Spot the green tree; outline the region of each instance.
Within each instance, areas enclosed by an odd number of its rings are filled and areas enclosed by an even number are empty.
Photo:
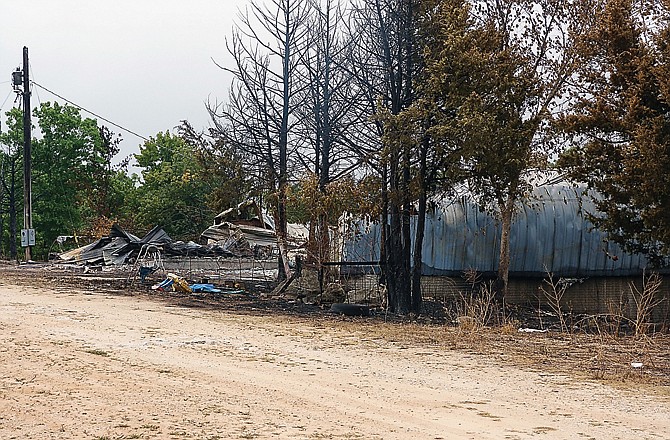
[[[418,189],[419,210],[417,236],[414,251],[413,285],[418,284],[422,233],[427,194],[437,186],[449,191],[457,181],[464,182],[481,205],[500,220],[501,232],[496,292],[500,300],[506,293],[511,259],[509,242],[511,226],[516,209],[526,201],[529,188],[528,175],[531,169],[547,166],[546,159],[554,144],[545,134],[552,112],[560,102],[575,66],[574,36],[588,25],[587,3],[568,0],[489,0],[474,2],[451,0],[428,0],[422,2],[417,45],[421,45],[421,70],[414,82],[415,99],[410,106],[386,121],[387,144],[410,145],[414,153],[411,171],[415,172],[410,185],[400,189],[404,195],[410,189]],[[409,175],[406,167],[402,175]]]
[[[33,143],[32,191],[33,195],[33,220],[37,235],[36,253],[43,256],[58,235],[67,234],[84,234],[87,230],[88,222],[93,217],[91,197],[96,180],[100,178],[99,172],[103,143],[97,123],[94,119],[82,118],[78,109],[70,106],[62,106],[57,103],[46,102],[34,111],[42,137]]]
[[[17,241],[18,221],[20,206],[19,204],[23,196],[23,168],[22,164],[23,126],[22,112],[16,107],[6,113],[8,130],[6,133],[0,133],[0,142],[4,147],[0,157],[0,177],[1,181],[0,196],[0,209],[2,246],[3,254],[8,247],[10,260],[18,260]],[[5,236],[5,220],[7,220],[7,233]]]
[[[203,169],[198,163],[194,147],[186,142],[182,137],[164,131],[147,140],[140,148],[140,153],[134,156],[141,171],[142,182],[137,194],[137,221],[145,230],[160,224],[173,239],[195,240],[206,227],[210,225],[213,219],[213,212],[207,206],[208,188],[202,178]]]
[[[113,180],[119,177],[119,173],[126,175],[129,158],[125,159],[118,164],[114,165],[114,159],[120,151],[119,144],[121,140],[120,135],[116,135],[104,126],[100,126],[99,130],[101,142],[100,148],[94,151],[90,166],[92,175],[96,178],[91,179],[91,185],[85,189],[87,192],[87,198],[91,204],[91,209],[95,216],[110,219],[122,213],[123,205],[123,194],[116,194]]]
[[[467,184],[482,206],[498,218],[501,226],[499,263],[495,288],[498,300],[504,298],[507,289],[511,257],[510,232],[514,214],[521,204],[528,203],[531,171],[547,167],[547,157],[552,153],[555,146],[547,128],[564,99],[567,87],[577,65],[576,38],[589,28],[592,18],[589,1],[557,0],[485,0],[473,4],[472,15],[482,32],[475,61],[477,67],[465,75],[464,79],[473,90],[456,114],[462,132],[463,146],[462,165]]]
[[[562,156],[560,163],[578,181],[586,182],[597,194],[595,202],[599,212],[591,215],[595,225],[608,232],[612,239],[634,252],[644,252],[657,261],[670,253],[670,179],[667,174],[670,169],[670,1],[605,0],[600,2],[594,10],[597,26],[584,36],[579,47],[583,62],[579,71],[574,105],[561,121],[561,126],[570,134],[575,145]]]
[[[33,141],[32,163],[33,224],[37,232],[37,240],[34,256],[45,257],[58,235],[99,236],[107,233],[112,222],[119,222],[125,225],[131,224],[132,203],[137,182],[127,175],[127,159],[115,165],[114,160],[119,151],[118,145],[120,138],[104,127],[99,127],[94,119],[83,118],[77,108],[46,102],[33,111],[39,134]],[[23,151],[22,111],[17,108],[8,112],[8,132],[0,134],[0,142],[4,147],[1,156],[0,203],[3,226],[5,217],[9,220],[7,238],[11,259],[17,258],[17,231],[22,224],[22,217],[16,214],[21,210],[22,201]]]
[[[190,145],[194,147],[194,155],[200,170],[199,177],[205,187],[207,205],[215,214],[237,205],[251,196],[252,190],[252,182],[248,177],[243,166],[244,160],[242,151],[235,148],[213,130],[206,134],[198,132],[187,121],[183,121],[178,128],[178,134]]]
[[[109,224],[117,223],[126,229],[132,231],[138,229],[137,220],[137,215],[139,203],[139,177],[135,174],[129,175],[125,167],[121,167],[112,170],[106,183],[108,187],[107,199],[110,207],[109,212],[109,217],[101,216],[97,225],[105,229],[98,229],[96,236],[101,236],[109,231]]]
[[[137,186],[137,178],[128,175],[127,168],[130,156],[117,163],[113,163],[120,150],[121,136],[115,134],[105,126],[98,127],[101,142],[98,148],[91,150],[88,165],[90,178],[85,180],[82,186],[82,209],[85,214],[83,219],[86,226],[87,236],[100,237],[107,234],[111,225],[117,223],[125,227],[134,229],[133,218],[134,214],[133,203]]]

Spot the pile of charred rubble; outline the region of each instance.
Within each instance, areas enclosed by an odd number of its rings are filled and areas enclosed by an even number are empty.
[[[215,217],[214,224],[201,233],[201,244],[193,242],[174,241],[161,227],[155,227],[141,238],[116,225],[112,226],[108,235],[82,247],[56,254],[52,262],[73,267],[83,267],[84,272],[105,267],[130,271],[133,280],[138,278],[144,283],[149,282],[149,274],[158,274],[160,279],[153,275],[152,289],[159,291],[172,290],[181,292],[234,293],[258,291],[263,296],[293,295],[296,301],[308,304],[334,304],[337,313],[364,315],[369,313],[368,307],[349,304],[340,304],[347,296],[339,283],[328,284],[321,290],[315,275],[304,279],[298,291],[291,293],[287,292],[288,287],[294,279],[301,276],[301,249],[307,241],[308,229],[301,225],[289,224],[288,237],[289,263],[292,255],[295,259],[291,277],[275,286],[278,246],[273,221],[252,202],[247,202],[221,213]],[[204,261],[216,260],[214,272]],[[211,277],[216,277],[218,285],[211,284]],[[188,270],[182,265],[183,260],[188,260]],[[229,277],[230,267],[234,272],[234,277]],[[274,272],[274,277],[265,278]],[[311,288],[306,286],[312,284],[317,287]],[[168,264],[170,260],[178,262]]]
[[[142,238],[127,232],[117,225],[113,225],[107,237],[103,237],[90,244],[68,251],[61,253],[56,256],[61,262],[85,265],[118,266],[134,262],[140,254],[152,249],[159,250],[164,256],[236,256],[235,248],[237,243],[232,243],[228,246],[219,244],[203,245],[192,242],[173,241],[161,227],[155,227]]]
[[[254,201],[249,201],[221,213],[215,217],[214,223],[200,235],[204,244],[174,240],[158,225],[141,238],[126,231],[117,225],[112,226],[109,235],[87,245],[55,255],[55,260],[62,263],[90,266],[120,266],[134,263],[140,256],[158,252],[165,258],[176,257],[212,257],[251,258],[262,259],[271,257],[276,248],[277,239],[272,220],[267,214],[263,214]],[[300,247],[307,239],[307,229],[293,224],[289,233],[290,237],[289,247],[294,248]]]

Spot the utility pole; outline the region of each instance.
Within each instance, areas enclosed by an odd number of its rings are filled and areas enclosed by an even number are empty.
[[[25,248],[25,258],[28,263],[32,258],[32,247],[35,243],[35,234],[32,223],[31,182],[31,113],[30,98],[31,94],[30,89],[28,48],[23,46],[23,121],[24,143],[24,225],[22,233],[22,244]]]

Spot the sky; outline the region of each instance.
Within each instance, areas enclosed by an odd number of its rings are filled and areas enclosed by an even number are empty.
[[[210,124],[205,102],[225,101],[232,77],[215,65],[212,59],[223,66],[231,66],[232,59],[226,50],[225,41],[229,38],[239,10],[244,10],[248,0],[192,0],[188,2],[173,0],[0,0],[0,102],[2,129],[5,129],[5,112],[13,106],[15,97],[10,82],[12,72],[22,64],[23,46],[29,49],[31,79],[84,108],[146,137],[172,129],[185,119],[198,128],[205,128]],[[138,152],[143,140],[110,125],[111,130],[123,136],[120,158]],[[47,101],[65,102],[44,90],[33,86],[31,106]],[[95,117],[83,112],[83,116]]]

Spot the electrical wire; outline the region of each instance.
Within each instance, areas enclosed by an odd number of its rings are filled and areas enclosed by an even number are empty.
[[[1,112],[9,97],[13,92],[11,89],[7,96],[2,103],[1,105],[0,103],[0,112]]]
[[[32,86],[33,85],[35,84],[34,80],[35,80],[34,70],[31,62],[29,60],[30,75],[31,75],[33,79],[31,83],[31,89],[30,90],[31,94],[35,89],[35,93],[38,101],[38,103],[41,107],[41,99],[39,95],[38,90],[33,87]]]
[[[37,89],[35,87],[34,91],[35,90],[36,97],[37,97],[38,104],[40,107],[42,103],[41,100],[40,96]],[[32,89],[31,92],[32,94]]]
[[[31,81],[33,84],[47,92],[59,98],[81,110],[90,114],[120,129],[135,136],[148,142],[148,138],[133,131],[111,121],[79,105],[56,93],[42,85],[34,81]]]

